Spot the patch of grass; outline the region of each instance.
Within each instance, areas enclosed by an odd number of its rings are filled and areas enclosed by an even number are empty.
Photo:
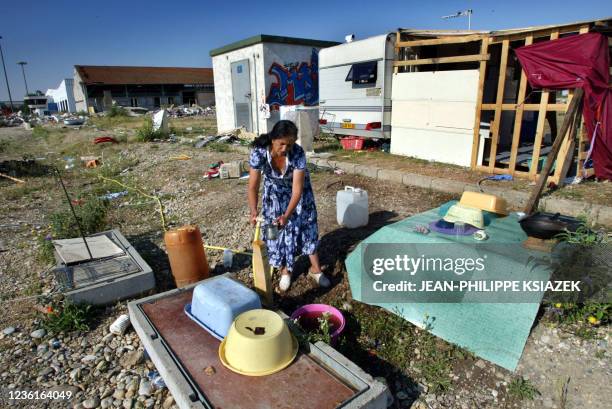
[[[33,296],[41,294],[42,290],[42,285],[40,281],[35,279],[35,281],[31,283],[25,288],[23,292],[24,296]]]
[[[207,150],[219,152],[227,152],[231,151],[230,145],[225,143],[212,142],[206,145]]]
[[[170,135],[160,130],[154,130],[152,117],[146,117],[141,127],[137,130],[136,135],[136,140],[140,142],[147,142],[151,141],[155,139],[165,139]]]
[[[31,183],[29,184],[18,184],[6,189],[3,193],[5,199],[10,200],[18,200],[28,198],[26,197],[42,188],[39,186],[35,186]]]
[[[130,159],[124,158],[109,158],[105,159],[101,166],[92,170],[94,172],[106,177],[111,178],[118,176],[123,171],[128,168],[136,166],[139,162],[139,160],[135,158]]]
[[[457,356],[452,346],[437,340],[434,336],[427,332],[423,332],[419,339],[419,348],[421,351],[421,358],[416,366],[420,371],[422,376],[432,392],[437,393],[450,389],[451,384],[451,380],[449,376],[452,366],[452,362]]]
[[[33,128],[32,133],[33,136],[39,138],[47,138],[49,135],[49,130],[40,125],[38,125]]]
[[[53,307],[52,312],[46,314],[42,325],[49,331],[57,333],[62,333],[74,331],[85,331],[89,330],[89,322],[93,315],[92,306],[88,304],[75,304],[67,300],[65,300],[56,307]]]
[[[523,400],[525,399],[532,400],[534,399],[536,395],[539,395],[539,391],[535,387],[529,380],[519,377],[512,380],[508,387],[508,391],[510,395],[518,399]]]

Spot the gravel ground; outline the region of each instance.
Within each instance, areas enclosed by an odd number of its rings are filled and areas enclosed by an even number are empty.
[[[54,388],[70,389],[76,396],[69,404],[79,408],[114,407],[134,408],[175,407],[167,388],[155,388],[148,375],[154,368],[132,329],[122,336],[108,334],[109,323],[126,311],[126,301],[98,310],[90,331],[59,334],[42,331],[39,295],[53,298],[56,284],[49,267],[38,259],[38,237],[45,234],[51,212],[65,205],[53,179],[48,176],[23,176],[27,183],[23,187],[6,180],[0,180],[2,203],[0,214],[0,289],[3,311],[0,321],[0,377],[2,387],[47,390]],[[6,147],[0,151],[0,161],[19,158],[16,143],[29,148],[32,156],[58,159],[66,155],[89,154],[104,156],[103,162],[116,163],[124,181],[162,197],[171,226],[199,224],[206,244],[242,249],[249,249],[253,230],[247,223],[246,180],[206,180],[201,176],[211,162],[244,159],[239,153],[198,150],[187,145],[159,143],[91,147],[85,140],[108,133],[86,129],[66,132],[54,145],[37,140],[20,130],[0,128],[0,142]],[[418,378],[407,380],[393,373],[386,378],[394,394],[393,408],[607,408],[611,406],[612,386],[608,328],[599,328],[599,339],[585,340],[539,323],[530,337],[517,373],[529,379],[539,392],[533,400],[519,400],[508,393],[508,385],[517,375],[478,359],[467,359],[454,365],[450,374],[452,385],[446,392],[432,393]],[[352,304],[343,259],[357,243],[382,226],[439,205],[453,197],[440,193],[388,183],[374,182],[366,178],[315,171],[312,176],[319,215],[322,264],[334,283],[329,292],[318,289],[304,274],[308,266],[300,262],[296,268],[294,284],[288,293],[277,299],[280,307],[289,312],[298,305],[308,302],[345,303],[347,309]],[[154,270],[159,292],[174,287],[164,247],[159,217],[153,204],[133,193],[112,202],[107,224],[121,230]],[[339,229],[335,221],[335,194],[345,184],[367,189],[370,199],[370,223],[367,228],[357,230]],[[96,181],[86,170],[76,169],[67,172],[66,183],[72,193],[94,189]],[[236,255],[231,269],[243,282],[250,283],[250,259]],[[224,273],[220,252],[207,251],[213,274]],[[65,403],[27,401],[21,407],[66,407]],[[564,402],[559,387],[570,377],[568,392]],[[377,377],[384,373],[372,364],[367,370]],[[185,161],[171,159],[182,153],[193,158]],[[418,361],[420,354],[416,351],[411,360]],[[440,349],[448,345],[439,340]]]

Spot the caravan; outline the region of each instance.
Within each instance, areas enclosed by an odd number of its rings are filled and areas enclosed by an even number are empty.
[[[319,119],[322,131],[339,135],[347,135],[371,138],[391,138],[391,101],[392,77],[396,34],[386,34],[358,41],[352,41],[336,46],[323,49],[319,52]]]

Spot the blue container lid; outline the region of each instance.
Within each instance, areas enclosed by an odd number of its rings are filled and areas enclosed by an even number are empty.
[[[192,300],[191,304],[185,307],[186,314],[214,336],[219,339],[224,338],[235,318],[242,313],[249,310],[261,308],[261,304],[260,299],[256,292],[242,284],[226,276],[217,276],[203,281],[194,288]]]

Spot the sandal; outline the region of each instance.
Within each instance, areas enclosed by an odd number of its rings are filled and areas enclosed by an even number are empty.
[[[308,276],[312,278],[317,284],[320,287],[326,288],[330,286],[331,284],[330,280],[329,279],[326,275],[321,272],[315,272],[317,273],[311,272],[309,269],[308,274]]]

